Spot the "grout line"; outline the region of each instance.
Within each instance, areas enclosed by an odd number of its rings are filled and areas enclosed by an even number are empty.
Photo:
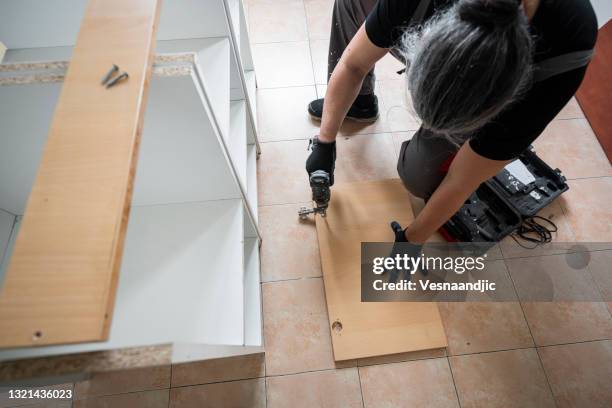
[[[519,293],[509,268],[508,267],[506,259],[504,258],[503,260],[505,268],[507,272],[509,277],[515,293],[517,297],[517,301],[521,310],[523,317],[528,329],[531,338],[535,348],[537,345],[534,337],[528,320],[525,313],[522,302],[521,302]]]
[[[351,366],[353,367],[348,367],[338,368],[336,367],[324,369],[316,369],[303,371],[292,373],[279,374],[267,375],[266,378],[286,377],[299,375],[304,374],[313,373],[324,372],[342,370],[342,369],[357,368],[357,366]]]
[[[168,407],[166,408],[170,408],[171,400],[171,395],[170,395],[172,387],[172,383],[173,375],[172,377],[173,365],[175,364],[170,363],[170,388],[168,394]]]
[[[446,356],[446,358],[449,369],[451,376],[457,399],[458,404],[460,408],[461,408],[461,402],[456,384],[453,371],[452,366],[450,363],[450,357],[448,356]]]
[[[268,384],[267,377],[263,377],[264,384],[265,398],[265,404],[266,408],[267,408],[268,404]]]
[[[540,366],[544,374],[549,390],[555,406],[556,407],[558,406],[556,401],[555,394],[550,383],[549,379],[548,374],[545,368],[537,347],[536,348],[536,355],[537,355]]]
[[[557,398],[555,398],[555,394],[552,388],[552,385],[550,385],[550,381],[548,378],[548,372],[547,374],[546,369],[544,366],[544,362],[542,361],[542,357],[540,356],[540,352],[536,346],[536,355],[538,356],[538,360],[540,363],[540,367],[542,368],[542,372],[544,372],[544,378],[546,378],[546,384],[548,385],[548,389],[553,400],[553,405],[554,403],[556,408],[557,406]]]
[[[321,275],[317,276],[310,276],[294,278],[282,279],[275,280],[263,281],[261,282],[262,284],[275,283],[304,280],[313,279],[321,279],[324,277]]]
[[[393,136],[395,134],[415,132],[419,129],[412,129],[410,130],[388,131],[376,131],[372,132],[368,131],[361,133],[350,134],[346,134],[338,133],[337,138],[347,138],[349,139],[356,136],[373,135],[389,135]],[[289,142],[302,141],[310,139],[310,136],[305,138],[282,139],[274,140],[260,140],[260,144],[265,144],[283,142]],[[395,152],[395,142],[394,145],[393,143]]]
[[[539,346],[536,346],[536,348],[544,348],[551,347],[564,346],[576,344],[595,343],[595,342],[610,341],[612,340],[612,338],[609,338],[605,337],[603,338],[577,341],[573,342],[568,342],[551,344]]]
[[[315,81],[315,97],[319,97],[318,96],[316,89],[316,74],[314,66],[314,61],[312,49],[312,43],[310,37],[310,33],[308,21],[308,15],[304,1],[302,0],[302,5],[304,12],[305,23],[306,29],[306,33],[308,44],[309,55],[311,62],[311,70],[313,81],[314,83]]]
[[[243,381],[249,381],[263,379],[267,378],[264,376],[259,376],[261,377],[250,377],[235,379],[221,381],[217,381],[202,383],[198,383],[182,385],[171,387],[171,389],[177,389],[182,388],[195,387],[213,385],[221,384],[226,383],[231,383]]]
[[[307,37],[307,39],[299,40],[287,40],[267,41],[251,41],[250,44],[253,45],[263,45],[274,44],[295,43],[300,43],[309,42],[311,38]]]
[[[364,400],[362,383],[360,373],[360,367],[358,366],[356,367],[357,371],[358,377],[359,382],[361,399],[363,408],[366,408],[365,402]]]
[[[307,87],[315,87],[318,85],[322,85],[324,84],[306,83],[304,84],[291,85],[279,86],[264,86],[258,85],[257,90],[279,89]]]

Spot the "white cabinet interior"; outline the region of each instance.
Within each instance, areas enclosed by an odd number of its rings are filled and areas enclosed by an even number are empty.
[[[162,3],[156,61],[150,88],[136,175],[130,215],[109,340],[100,342],[0,350],[0,360],[159,344],[252,346],[262,346],[256,167],[258,148],[256,125],[255,77],[241,0],[173,0]],[[36,173],[66,69],[84,10],[86,0],[8,0],[0,3],[0,41],[7,45],[7,51],[0,69],[0,121],[3,125],[0,142],[0,280],[10,261],[11,249]]]

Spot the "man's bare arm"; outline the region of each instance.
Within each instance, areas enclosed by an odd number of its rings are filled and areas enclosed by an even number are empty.
[[[367,36],[364,25],[362,25],[345,50],[334,70],[329,81],[325,99],[319,138],[323,142],[333,142],[342,123],[348,111],[358,94],[366,74],[373,68],[375,63],[387,53],[388,49],[379,48],[372,43]]]
[[[454,159],[446,176],[415,220],[406,230],[406,239],[415,243],[423,243],[460,209],[467,198],[477,189],[479,185],[499,172],[509,161],[499,161],[486,158],[475,153],[466,141]]]

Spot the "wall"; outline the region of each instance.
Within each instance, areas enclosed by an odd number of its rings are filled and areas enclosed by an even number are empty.
[[[599,25],[601,27],[608,21],[612,18],[612,0],[591,0],[591,3],[596,13]]]

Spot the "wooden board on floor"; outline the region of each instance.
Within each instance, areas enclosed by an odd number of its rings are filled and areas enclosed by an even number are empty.
[[[388,222],[395,220],[406,226],[414,219],[408,193],[398,179],[381,181],[365,182],[337,185],[332,188],[332,197],[326,218],[316,216],[316,225],[321,257],[327,306],[329,317],[334,357],[336,361],[445,347],[447,342],[438,308],[435,303],[399,302],[371,303],[361,302],[361,242],[390,242],[394,239]],[[342,324],[342,330],[336,330],[331,327],[336,320]]]
[[[90,0],[88,4],[50,129],[47,142],[0,295],[0,348],[104,340],[108,336],[131,200],[132,187],[154,53],[160,0]],[[99,83],[113,63],[129,73],[129,79],[108,90]]]

